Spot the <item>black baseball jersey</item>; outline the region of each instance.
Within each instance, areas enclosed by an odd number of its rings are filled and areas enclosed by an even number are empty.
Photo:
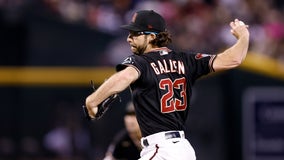
[[[162,131],[177,130],[185,130],[184,126],[190,105],[190,98],[192,94],[192,86],[197,79],[213,70],[212,65],[215,56],[202,54],[192,54],[172,51],[166,48],[160,48],[156,50],[142,55],[132,55],[126,58],[121,64],[117,65],[117,70],[119,71],[129,66],[134,67],[139,73],[139,79],[130,85],[133,101],[135,107],[137,118],[143,137]]]

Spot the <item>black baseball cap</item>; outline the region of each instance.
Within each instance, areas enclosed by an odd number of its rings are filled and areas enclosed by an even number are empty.
[[[132,17],[131,23],[126,25],[122,25],[121,28],[124,29],[131,31],[137,31],[135,32],[142,31],[148,31],[161,32],[165,31],[166,27],[166,24],[164,18],[159,14],[152,10],[140,10],[142,11],[137,11]]]

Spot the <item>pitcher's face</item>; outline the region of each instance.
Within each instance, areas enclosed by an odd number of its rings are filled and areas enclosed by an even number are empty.
[[[149,43],[152,39],[153,41],[153,33],[151,32],[138,32],[130,31],[128,37],[127,36],[127,41],[130,45],[130,47],[131,51],[135,54],[140,55],[146,52],[150,45]]]

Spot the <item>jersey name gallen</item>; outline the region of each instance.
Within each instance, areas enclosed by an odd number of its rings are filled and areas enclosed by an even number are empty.
[[[157,64],[153,62],[151,63],[150,64],[156,74],[159,75],[165,73],[172,73],[176,72],[180,74],[184,74],[185,73],[185,69],[184,65],[182,61],[174,60],[169,59],[169,60],[164,59],[161,61],[157,60]],[[168,67],[167,62],[167,60],[169,65]]]

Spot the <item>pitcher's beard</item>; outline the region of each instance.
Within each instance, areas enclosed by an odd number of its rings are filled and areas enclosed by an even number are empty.
[[[144,40],[143,45],[141,45],[134,47],[136,48],[136,52],[135,50],[134,54],[139,55],[140,55],[144,54],[147,47],[147,40],[145,36]]]
[[[142,55],[145,51],[147,46],[143,46],[145,47],[137,47],[136,53],[134,54],[138,55]]]

